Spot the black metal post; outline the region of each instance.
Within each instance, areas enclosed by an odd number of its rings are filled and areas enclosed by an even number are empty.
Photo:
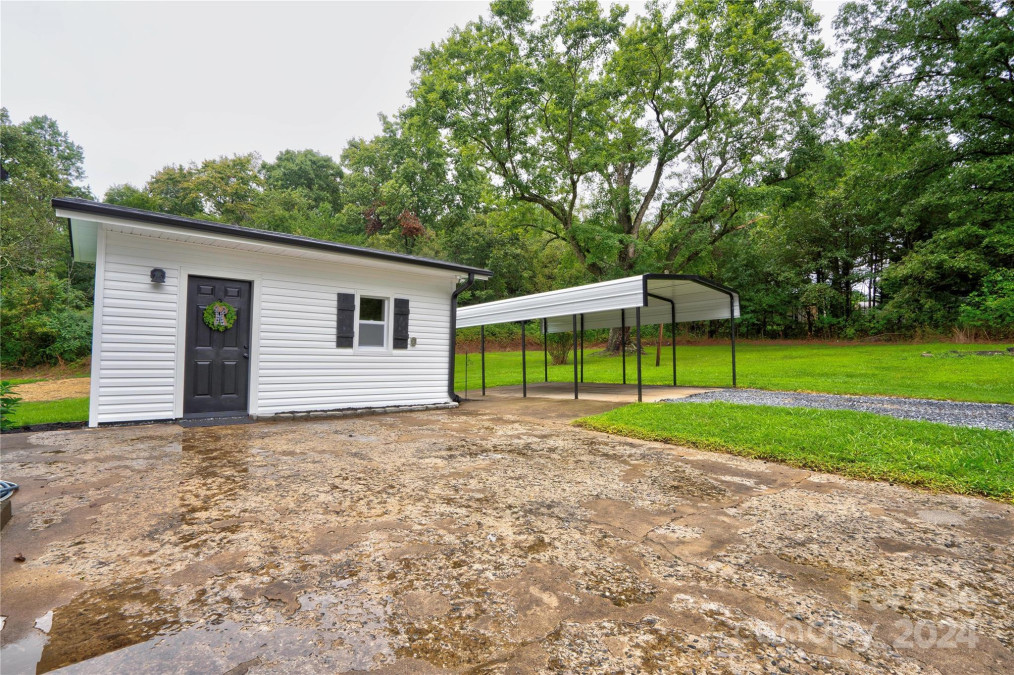
[[[732,385],[735,389],[737,385],[736,378],[736,367],[735,344],[735,335],[736,331],[734,313],[734,299],[730,294],[730,318],[731,340],[732,368]]]
[[[475,283],[475,277],[474,273],[469,273],[466,282],[457,286],[451,295],[450,304],[449,347],[448,376],[448,394],[449,400],[456,402],[460,402],[460,398],[455,392],[455,366],[456,356],[455,352],[456,342],[456,327],[457,299],[460,294],[470,288]]]
[[[543,326],[543,336],[544,358],[544,381],[548,383],[548,320],[544,319],[542,320]]]
[[[635,310],[636,329],[637,369],[637,380],[638,402],[642,402],[642,362],[641,327],[641,310],[638,306]]]
[[[526,327],[527,321],[521,321],[522,331],[522,359],[523,381],[523,397],[527,397],[527,380],[526,357]]]
[[[626,330],[625,321],[625,309],[621,309],[621,340],[622,370],[622,382],[625,386],[626,382],[626,369],[625,346],[626,339],[625,328]]]
[[[573,344],[575,352],[574,365],[574,398],[578,399],[579,395],[578,382],[578,362],[576,353],[578,346],[578,334],[577,315],[572,315],[573,329]]]
[[[675,305],[673,301],[671,308],[671,320],[672,342],[672,358],[673,380],[673,387],[677,386],[677,365],[675,333],[676,316]]]
[[[482,396],[486,395],[485,365],[485,342],[484,325],[480,327],[480,340],[481,362],[481,380]]]
[[[662,301],[669,303],[671,308],[672,344],[673,376],[673,386],[676,386],[676,355],[675,332],[676,314],[675,301],[669,298],[649,293],[648,296],[656,299]]]
[[[584,325],[584,315],[581,313],[580,320],[580,380],[583,384],[584,380],[584,334],[585,330]]]

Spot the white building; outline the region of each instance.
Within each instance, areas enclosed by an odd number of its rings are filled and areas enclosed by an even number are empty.
[[[489,278],[489,271],[453,263],[81,200],[53,199],[57,216],[69,218],[73,258],[96,266],[89,425],[198,417],[269,416],[279,413],[396,406],[444,406],[452,404],[454,310],[457,294],[472,281]]]

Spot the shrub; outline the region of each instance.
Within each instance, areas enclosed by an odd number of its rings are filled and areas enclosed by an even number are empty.
[[[999,269],[984,277],[978,289],[971,293],[959,309],[959,321],[965,328],[977,328],[998,336],[1006,336],[1014,333],[1014,269]]]
[[[6,430],[13,427],[13,423],[11,417],[16,406],[20,402],[21,398],[14,393],[9,382],[5,381],[0,381],[0,430]]]
[[[548,335],[547,346],[553,365],[560,365],[567,364],[573,343],[573,335],[570,333],[552,333]]]
[[[67,282],[48,274],[40,273],[32,276],[21,277],[13,275],[5,276],[2,289],[2,304],[0,308],[0,361],[5,366],[27,367],[76,360],[88,355],[91,344],[91,314],[85,294],[71,287]]]

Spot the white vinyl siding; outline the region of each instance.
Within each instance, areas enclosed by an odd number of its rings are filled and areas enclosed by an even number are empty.
[[[200,275],[252,281],[250,372],[251,413],[265,415],[281,412],[449,402],[447,389],[449,304],[457,273],[335,254],[328,260],[242,250],[189,241],[125,233],[107,224],[102,241],[102,263],[97,266],[97,293],[103,300],[96,310],[97,363],[93,368],[95,402],[91,423],[175,418],[182,415],[183,348],[186,337],[186,275]],[[406,350],[344,350],[335,348],[337,293],[410,299],[410,335],[418,339],[417,346]],[[148,274],[153,266],[166,270],[166,284],[152,284]]]

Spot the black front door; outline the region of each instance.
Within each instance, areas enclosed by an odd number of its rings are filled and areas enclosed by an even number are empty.
[[[188,416],[244,415],[248,413],[248,390],[251,282],[245,281],[188,276],[186,357],[183,413]],[[212,329],[205,321],[205,309],[214,302],[226,303],[235,309],[235,319],[231,327],[221,330]],[[219,327],[227,323],[223,309],[219,307]],[[215,312],[213,307],[211,323],[215,323]]]

